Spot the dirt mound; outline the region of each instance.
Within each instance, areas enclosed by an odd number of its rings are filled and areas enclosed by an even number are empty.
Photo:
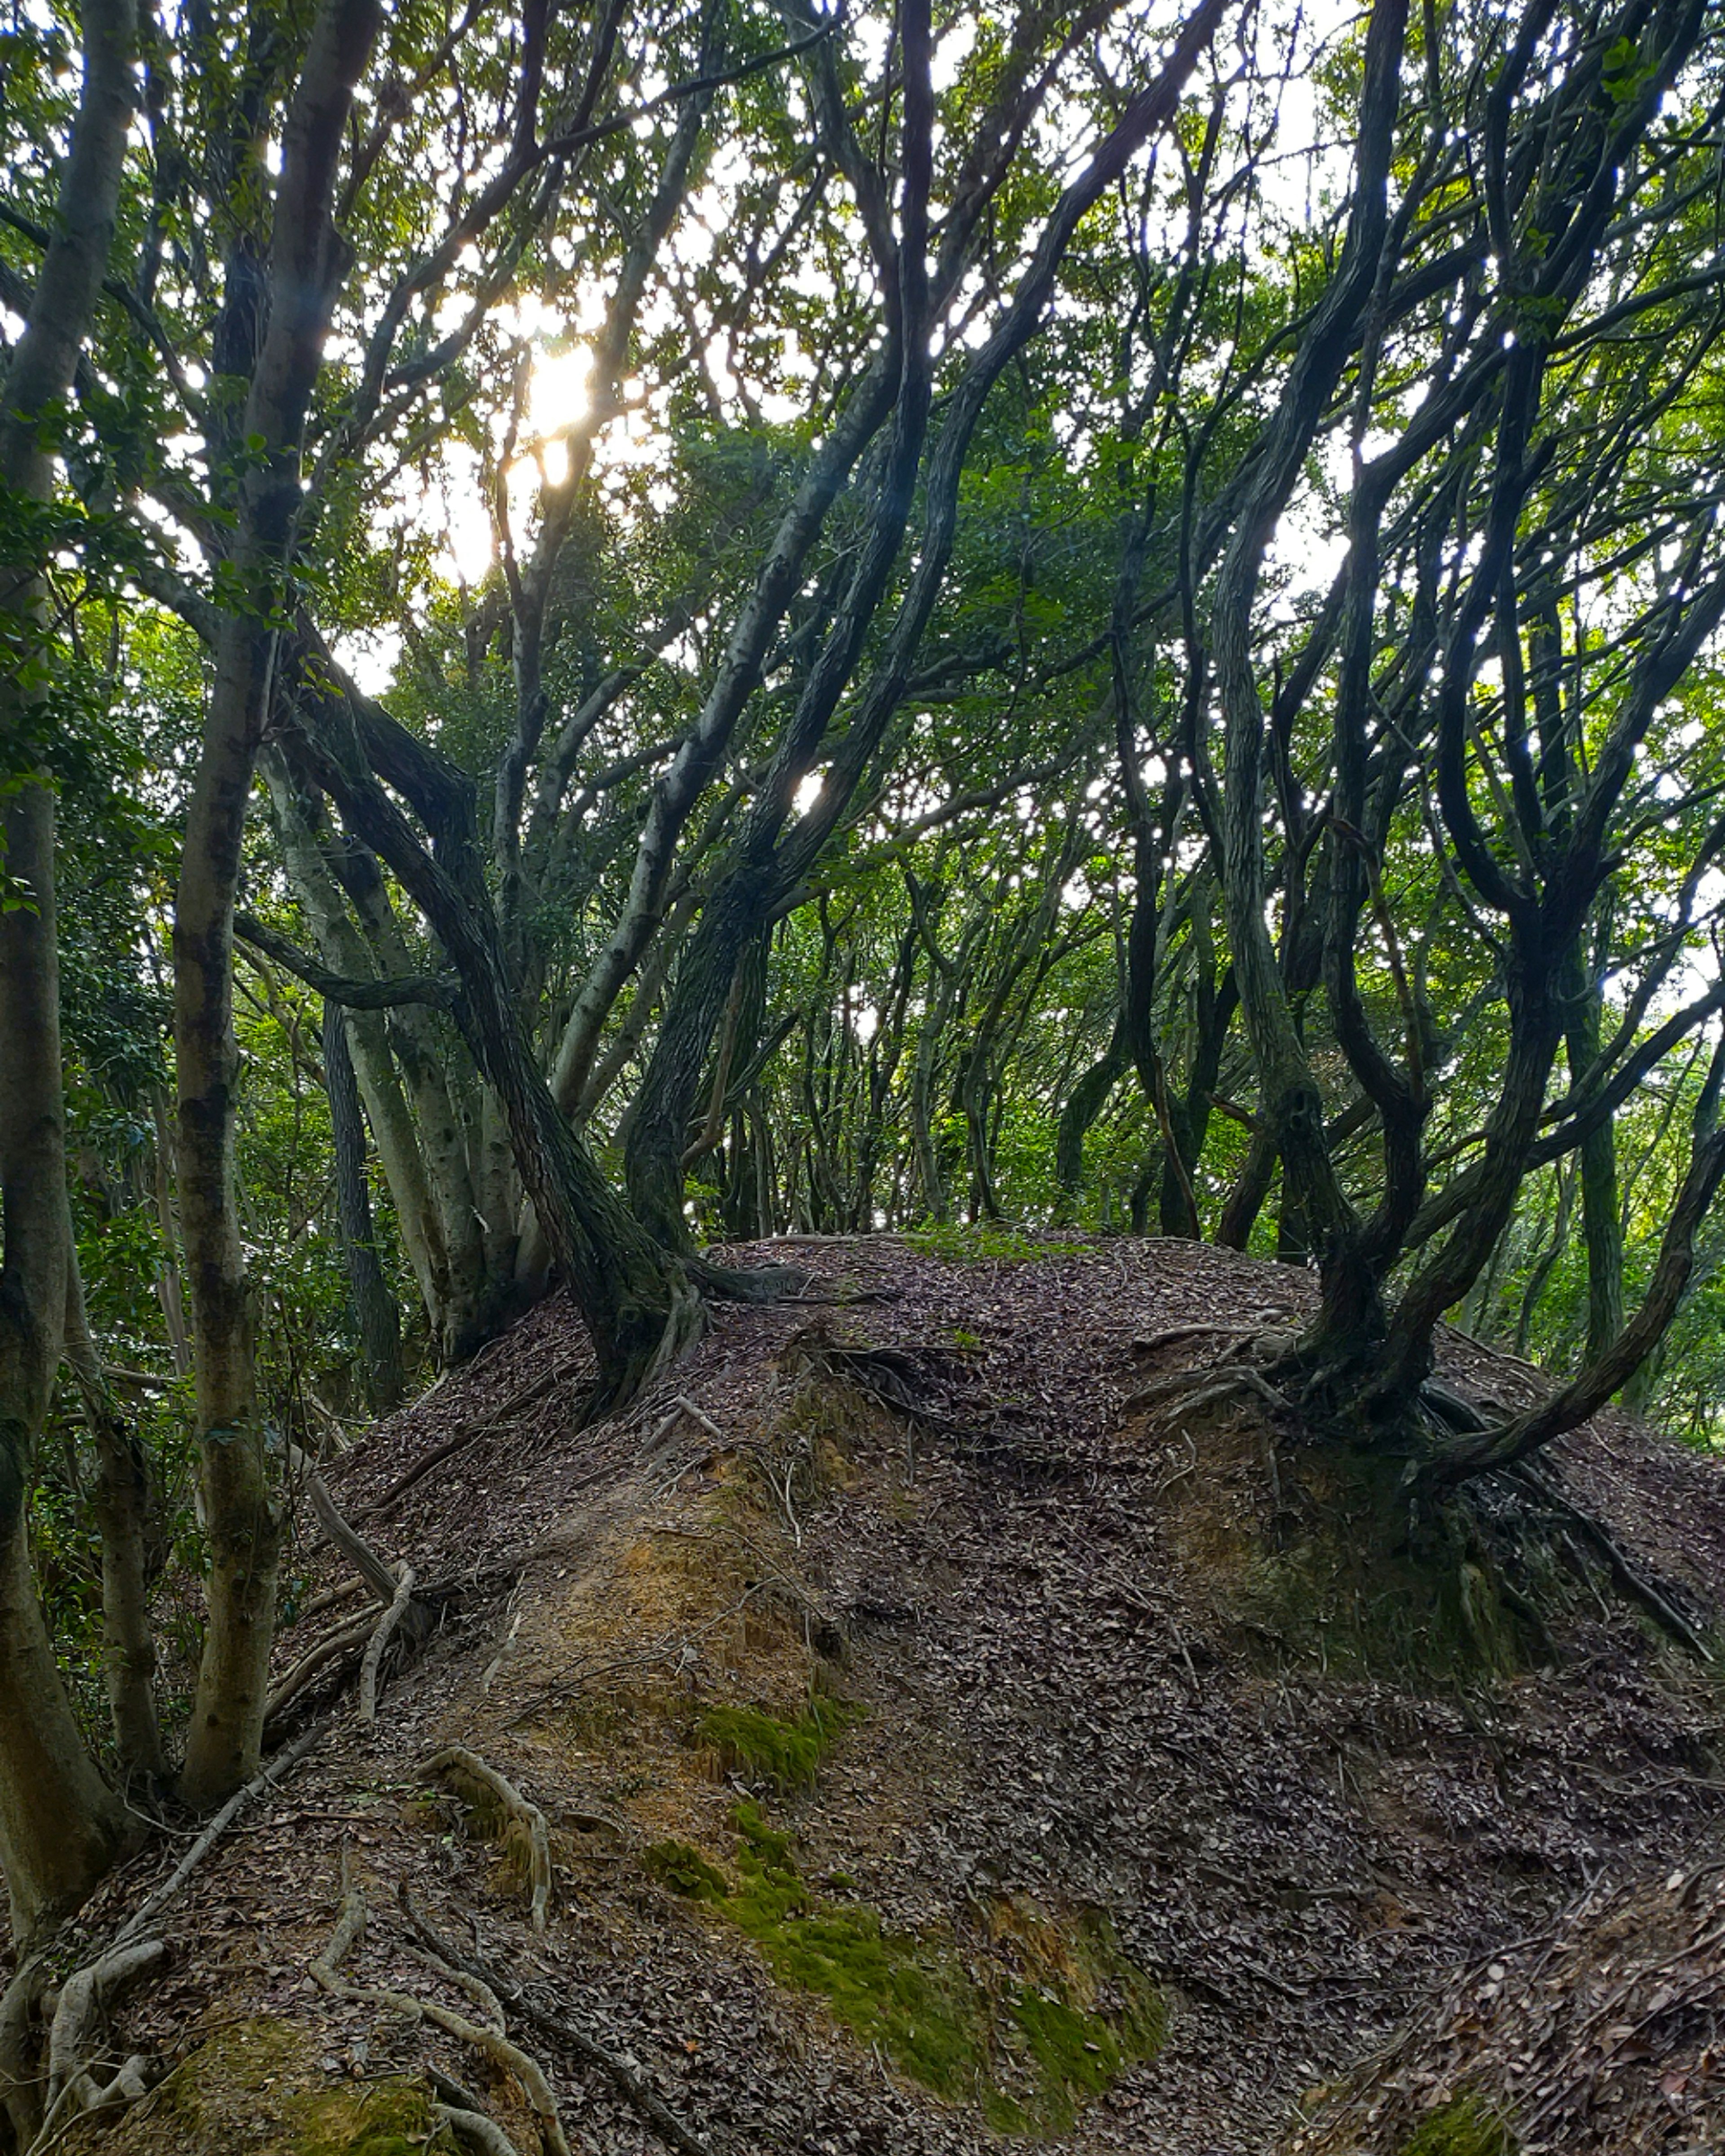
[[[1358,2151],[1412,2148],[1428,2156],[1455,2150],[1553,2156],[1579,2148],[1609,2148],[1616,2156],[1709,2156],[1725,2145],[1725,1860],[1716,1856],[1612,1892],[1601,1878],[1541,1933],[1507,1943],[1452,1980],[1391,2051],[1290,2143],[1291,2156],[1354,2156]]]
[[[435,1586],[443,1630],[386,1691],[374,1734],[355,1726],[339,1657],[283,1719],[339,1712],[308,1762],[246,1815],[163,1915],[171,1973],[125,2010],[118,2046],[181,2058],[239,2013],[305,2034],[322,2086],[460,2087],[529,2151],[541,2129],[499,2055],[382,2002],[409,1994],[449,2017],[492,2015],[543,2066],[575,2145],[619,2153],[665,2146],[632,2074],[711,2152],[978,2152],[1024,2135],[1083,2152],[1497,2156],[1522,2103],[1513,1997],[1604,1958],[1613,1896],[1692,1866],[1721,1810],[1715,1681],[1618,1590],[1605,1546],[1553,1511],[1539,1575],[1519,1571],[1489,1507],[1452,1564],[1383,1563],[1348,1527],[1314,1460],[1238,1402],[1172,1419],[1128,1414],[1145,1337],[1207,1327],[1152,1353],[1157,1370],[1206,1358],[1229,1333],[1300,1316],[1306,1276],[1199,1246],[995,1235],[802,1245],[816,1282],[799,1303],[724,1312],[696,1354],[618,1422],[572,1434],[588,1358],[567,1309],[551,1304],[331,1470],[336,1500],[382,1549]],[[1725,1476],[1615,1419],[1558,1448],[1561,1488],[1692,1623],[1711,1623],[1709,1568],[1725,1543]],[[543,1818],[553,1893],[549,1928],[532,1925],[531,1832],[477,1787],[420,1768],[451,1743],[484,1756]],[[1711,2067],[1668,2092],[1666,2058],[1625,2037],[1608,2078],[1675,2123]],[[326,1549],[308,1554],[280,1666],[327,1631],[341,1568]],[[1627,2097],[1589,2108],[1585,2089],[1553,2097],[1568,2151],[1685,2148],[1614,2137]],[[1443,1374],[1469,1398],[1518,1400],[1538,1376],[1454,1337]],[[312,1973],[337,1920],[343,1854],[371,1919],[331,1988]],[[156,1856],[109,1890],[66,1949],[77,1960],[168,1866]],[[1679,1943],[1651,1924],[1645,1982],[1605,2018],[1662,2031],[1654,1964]],[[1671,1897],[1677,1928],[1713,1908],[1706,1888]],[[1419,2141],[1448,2107],[1476,2140]],[[1391,2051],[1399,2028],[1435,1995],[1452,2003]],[[1574,1985],[1571,2041],[1606,1996]]]

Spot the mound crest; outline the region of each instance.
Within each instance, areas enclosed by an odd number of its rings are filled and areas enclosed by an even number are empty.
[[[1128,1405],[1241,1328],[1298,1323],[1306,1277],[1192,1245],[949,1237],[937,1250],[883,1240],[799,1246],[815,1282],[798,1304],[727,1311],[698,1352],[619,1420],[571,1435],[585,1358],[569,1313],[552,1304],[328,1471],[336,1503],[429,1589],[442,1628],[384,1687],[376,1728],[362,1730],[347,1702],[355,1656],[331,1658],[284,1717],[336,1714],[329,1735],[164,1912],[172,1973],[121,2010],[116,2047],[184,2061],[123,2128],[136,2137],[203,2071],[218,2082],[234,2015],[284,2031],[280,2081],[296,2102],[388,2082],[444,2136],[481,2116],[515,2147],[845,2152],[980,2152],[1019,2138],[1120,2156],[1481,2156],[1717,2146],[1716,1892],[1706,1840],[1720,1815],[1716,1676],[1617,1576],[1624,1566],[1706,1639],[1707,1565],[1725,1541],[1720,1472],[1615,1419],[1559,1447],[1549,1502],[1490,1491],[1449,1539],[1387,1535],[1394,1492],[1350,1486],[1248,1394],[1204,1399],[1201,1383]],[[1443,1377],[1464,1398],[1517,1397],[1538,1378],[1455,1337]],[[285,1669],[333,1621],[309,1604],[343,1576],[326,1548],[308,1556]],[[422,1768],[453,1746],[487,1763],[516,1803]],[[151,1883],[132,1876],[85,1915],[93,1939]],[[535,1923],[536,1831],[549,1859],[542,1930]],[[286,2112],[257,2147],[298,2151]]]

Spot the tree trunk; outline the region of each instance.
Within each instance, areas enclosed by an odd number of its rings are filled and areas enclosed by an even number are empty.
[[[457,1015],[475,1062],[500,1101],[522,1185],[592,1337],[598,1374],[588,1414],[610,1411],[700,1334],[702,1311],[682,1265],[643,1229],[608,1183],[589,1148],[561,1111],[534,1057],[505,960],[477,843],[471,783],[367,700],[337,685],[322,655],[299,672],[293,691],[323,785],[337,802],[347,826],[387,863],[429,920],[462,985]],[[437,850],[427,850],[380,781],[379,773],[424,818]]]
[[[434,1342],[443,1349],[453,1296],[449,1255],[420,1139],[392,1055],[389,1024],[383,1011],[354,1011],[348,1013],[346,1035],[356,1080],[393,1199],[402,1240],[420,1291]],[[374,962],[369,942],[348,914],[342,889],[321,849],[305,793],[285,757],[272,749],[262,759],[288,875],[322,960],[331,971],[357,980],[382,970]]]
[[[14,1940],[21,1943],[84,1899],[123,1845],[126,1816],[86,1751],[57,1667],[31,1574],[26,1517],[35,1451],[49,1403],[61,1347],[69,1258],[53,886],[54,796],[46,785],[28,782],[4,807],[5,871],[17,897],[0,915],[0,1219],[5,1241],[0,1267],[0,1861],[10,1896]]]
[[[124,1844],[126,1816],[85,1748],[61,1681],[37,1598],[28,1553],[26,1512],[34,1456],[59,1360],[69,1259],[54,885],[54,793],[24,762],[0,814],[0,1859],[10,1897],[15,1945],[84,1898]],[[26,323],[0,382],[0,485],[19,502],[46,501],[53,488],[52,412],[70,388],[108,260],[134,95],[135,14],[128,0],[84,0],[85,80],[50,239]],[[0,732],[26,744],[37,716],[29,707],[46,669],[42,581],[28,563],[0,578]]]
[[[331,1122],[337,1204],[348,1280],[361,1340],[367,1399],[375,1414],[386,1414],[399,1404],[403,1391],[399,1312],[377,1257],[366,1170],[365,1136],[358,1088],[347,1038],[347,1020],[339,1004],[325,1001],[322,1032],[323,1059]]]
[[[282,136],[270,260],[268,317],[245,400],[243,434],[259,448],[242,473],[226,607],[217,618],[214,674],[198,770],[189,807],[173,927],[181,1207],[194,1315],[198,1445],[210,1561],[208,1622],[182,1776],[182,1794],[194,1807],[213,1805],[255,1774],[259,1759],[283,1517],[274,1494],[254,1396],[254,1313],[234,1199],[233,1158],[238,1059],[232,1016],[233,921],[244,830],[262,730],[273,697],[284,582],[302,501],[300,445],[345,259],[331,221],[343,138],[355,89],[382,19],[379,0],[321,0]]]
[[[148,1451],[107,1383],[89,1327],[82,1281],[74,1250],[69,1246],[64,1352],[74,1377],[99,1457],[93,1507],[101,1546],[105,1679],[116,1755],[125,1774],[161,1779],[167,1771],[157,1706],[157,1661],[150,1609],[150,1541],[154,1494]]]
[[[681,963],[675,987],[638,1099],[625,1148],[625,1177],[630,1204],[636,1218],[670,1250],[688,1251],[691,1243],[683,1209],[685,1152],[690,1139],[708,1050],[721,1020],[740,963],[752,938],[764,931],[760,881],[732,874],[706,907]]]
[[[201,1810],[217,1804],[258,1771],[283,1517],[273,1491],[254,1391],[254,1310],[234,1198],[233,1150],[239,1063],[232,1010],[233,917],[243,834],[270,665],[269,639],[243,618],[223,621],[204,747],[187,821],[173,927],[176,1060],[178,1084],[178,1185],[194,1325],[195,1400],[203,1516],[208,1538],[208,1620],[182,1785],[187,1802]]]
[[[1602,1357],[1622,1330],[1625,1323],[1623,1229],[1620,1208],[1615,1124],[1609,1117],[1589,1132],[1581,1142],[1579,1163],[1584,1237],[1588,1270],[1587,1359],[1590,1363]],[[1565,1004],[1565,1044],[1571,1086],[1579,1086],[1598,1059],[1601,1046],[1601,998],[1578,938],[1564,968],[1561,992]]]

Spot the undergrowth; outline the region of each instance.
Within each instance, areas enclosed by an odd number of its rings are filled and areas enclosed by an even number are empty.
[[[1498,2112],[1472,2093],[1459,2097],[1428,2117],[1402,2148],[1399,2156],[1516,2156],[1517,2142]]]

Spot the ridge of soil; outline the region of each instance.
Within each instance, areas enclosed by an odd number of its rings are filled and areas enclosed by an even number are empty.
[[[836,2024],[820,1998],[781,1984],[736,1923],[655,1878],[654,1852],[673,1845],[730,1866],[738,1800],[752,1798],[794,1843],[798,1876],[877,1912],[883,1934],[942,1938],[989,1984],[1034,1980],[1032,1938],[1096,1916],[1164,1998],[1166,2041],[1084,2106],[1055,2145],[1086,2156],[1400,2156],[1458,2095],[1481,2090],[1521,2131],[1523,2153],[1693,2155],[1725,2145],[1721,1834],[1718,1681],[1615,1595],[1585,1549],[1548,1616],[1553,1652],[1434,1675],[1299,1642],[1301,1575],[1279,1568],[1304,1466],[1257,1409],[1221,1404],[1188,1420],[1128,1414],[1137,1339],[1190,1324],[1238,1331],[1300,1318],[1314,1291],[1307,1275],[1203,1245],[1014,1236],[1012,1256],[965,1260],[891,1238],[798,1243],[814,1284],[797,1302],[722,1308],[698,1350],[614,1422],[572,1431],[591,1359],[571,1308],[558,1296],[329,1467],[336,1501],[377,1545],[445,1596],[442,1631],[385,1690],[377,1731],[362,1731],[340,1684],[295,1705],[338,1717],[309,1762],[244,1815],[163,1916],[168,1972],[121,2010],[114,2048],[184,2058],[208,2030],[261,2015],[308,2027],[331,2086],[439,2065],[471,2082],[475,2058],[434,2030],[324,1996],[306,1973],[334,1922],[343,1848],[365,1878],[374,1918],[352,1973],[462,2005],[413,1954],[395,1891],[409,1881],[439,1928],[636,2065],[713,2151],[967,2156],[1003,2145],[973,2105],[944,2102]],[[1725,1471],[1613,1412],[1551,1449],[1552,1476],[1699,1625],[1714,1624],[1725,1574]],[[426,1756],[450,1742],[481,1752],[547,1815],[557,1864],[557,1913],[538,1936],[509,1870],[417,1776]],[[845,1721],[809,1787],[763,1776],[714,1737],[714,1707],[759,1709],[788,1727],[814,1697],[842,1700]],[[559,2092],[573,2145],[625,2156],[663,2147],[606,2076],[524,2034]],[[1524,1405],[1545,1382],[1527,1367],[1450,1332],[1439,1374],[1471,1402]],[[65,1944],[77,1961],[172,1866],[160,1846],[109,1883]],[[331,1549],[305,1545],[295,1603],[345,1577]],[[152,2152],[150,2099],[105,2145]],[[285,1670],[331,1619],[290,1622],[278,1650]],[[1217,1352],[1198,1336],[1151,1358],[1158,1375]],[[527,2115],[501,2082],[486,2097],[527,2151]],[[724,1253],[742,1263],[786,1255],[782,1242]],[[378,1503],[443,1446],[448,1454],[381,1510]]]

